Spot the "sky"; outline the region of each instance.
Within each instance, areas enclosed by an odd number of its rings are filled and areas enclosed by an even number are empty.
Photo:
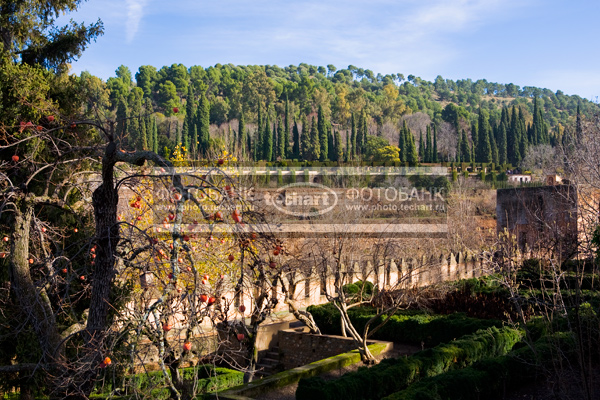
[[[411,74],[433,82],[438,74],[447,79],[486,79],[491,82],[546,88],[598,101],[600,94],[600,54],[594,44],[600,35],[600,0],[564,0],[324,0],[183,0],[175,1],[153,0],[89,0],[81,5],[78,11],[61,17],[58,22],[66,22],[69,18],[88,24],[101,18],[106,32],[89,46],[80,59],[72,64],[72,72],[77,74],[85,70],[104,79],[114,76],[116,68],[125,64],[134,74],[141,65],[163,66],[181,63],[187,67],[199,65],[205,68],[216,64],[296,66],[301,63],[320,66],[332,64],[339,69],[354,65],[380,74],[401,73],[406,77]]]

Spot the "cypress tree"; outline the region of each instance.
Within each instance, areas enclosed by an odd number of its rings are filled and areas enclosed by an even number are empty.
[[[437,135],[437,129],[435,124],[433,124],[433,143],[432,150],[433,148],[432,155],[432,161],[433,163],[437,163],[438,161],[438,154]]]
[[[319,159],[321,161],[325,161],[328,157],[328,142],[326,122],[325,120],[324,113],[322,105],[319,105],[318,112],[318,127],[317,125],[319,141],[320,146]]]
[[[349,160],[350,162],[351,141],[350,134],[347,130],[345,135],[346,139],[346,147],[344,155],[344,161],[348,162]]]
[[[149,98],[146,97],[144,107],[145,111],[144,112],[145,116],[144,117],[145,122],[144,124],[146,128],[147,144],[147,149],[152,150],[153,148],[153,139],[154,139],[152,122],[153,118],[152,116],[153,110],[152,104]]]
[[[464,129],[462,130],[461,149],[461,162],[470,162],[472,161],[471,156],[471,151],[467,135]]]
[[[264,156],[263,154],[264,146],[264,132],[262,116],[261,111],[261,107],[259,104],[257,112],[257,123],[258,123],[255,141],[254,145],[255,147],[255,161],[263,160]]]
[[[292,158],[295,159],[300,159],[301,157],[300,142],[300,135],[296,119],[294,117],[293,138],[293,143]]]
[[[158,129],[157,122],[156,118],[153,118],[152,122],[153,132],[153,152],[157,154],[158,154],[159,149],[158,138]]]
[[[210,144],[210,135],[209,131],[210,125],[210,107],[209,102],[202,90],[200,97],[199,105],[198,105],[195,124],[196,124],[196,133],[198,137],[198,158],[207,157]]]
[[[510,120],[510,126],[507,132],[507,153],[508,161],[515,167],[521,159],[520,154],[520,141],[518,125],[518,117],[516,109],[516,106],[513,105]]]
[[[580,106],[578,103],[577,107],[576,116],[576,122],[575,137],[578,142],[580,141],[583,135],[583,131],[582,120],[580,110]]]
[[[479,110],[478,127],[477,125],[478,138],[476,150],[476,155],[475,162],[488,163],[492,161],[492,151],[490,142],[489,138],[490,134],[489,135],[490,128],[488,118],[487,111],[480,108]]]
[[[246,131],[243,110],[241,111],[238,123],[238,151],[240,160],[245,160],[246,156]]]
[[[362,137],[360,153],[363,154],[366,152],[366,148],[368,132],[367,117],[366,113],[363,109],[362,118],[362,123],[361,127],[362,131]]]
[[[343,148],[341,136],[339,130],[336,130],[335,135],[336,161],[340,162],[343,161],[343,156],[344,156],[343,152]]]
[[[401,162],[406,162],[407,160],[407,150],[406,135],[407,127],[406,122],[404,119],[402,128],[400,130],[398,147],[400,148],[399,157]]]
[[[321,149],[319,133],[317,127],[317,123],[313,115],[311,122],[310,135],[310,149],[309,151],[310,161],[318,160],[321,153]]]
[[[273,137],[273,146],[272,161],[275,161],[280,155],[279,150],[279,129],[280,131],[279,125],[275,122],[277,121],[280,122],[280,118],[281,117],[277,116],[276,121],[275,121],[274,121],[272,133]]]
[[[456,150],[455,161],[458,163],[462,162],[461,152],[462,146],[462,137],[460,133],[460,132],[457,131],[457,141]]]
[[[335,138],[330,124],[327,124],[328,149],[328,154],[327,159],[332,160],[330,161],[335,161],[337,160],[335,144]]]
[[[288,97],[286,92],[285,112],[284,119],[284,147],[285,145],[284,152],[282,158],[286,159],[290,158],[290,125],[289,106],[289,102]]]
[[[357,132],[354,113],[352,113],[351,116],[351,141],[350,146],[351,144],[350,154],[350,158],[354,160],[355,159],[357,154],[356,151],[356,140]]]
[[[301,123],[302,125],[302,133],[300,141],[301,141],[301,147],[300,145],[302,155],[302,159],[309,160],[310,156],[310,150],[311,146],[310,141],[310,130],[305,115],[302,115]]]
[[[139,119],[140,127],[140,135],[141,139],[140,148],[144,150],[148,150],[148,138],[146,124],[146,118],[142,117]]]
[[[507,164],[507,135],[505,123],[501,123],[499,127],[498,153],[498,164]]]
[[[477,122],[476,120],[473,120],[471,126],[471,141],[473,145],[473,148],[476,149],[478,148],[478,138],[479,136]]]
[[[499,159],[498,153],[498,149],[495,138],[493,134],[492,129],[489,129],[489,140],[491,147],[491,160],[494,164],[498,164],[498,157]]]
[[[126,137],[128,126],[127,127],[128,110],[126,101],[122,95],[119,99],[116,114],[116,120],[117,118],[116,127],[116,135],[119,141],[119,142],[123,143],[123,141]]]
[[[183,140],[188,151],[190,150],[189,146],[190,142],[195,142],[194,138],[192,137],[194,133],[193,126],[194,128],[194,116],[195,112],[194,108],[195,104],[193,92],[193,85],[188,85],[188,90],[186,102],[186,114],[184,119],[183,128]]]
[[[246,133],[247,146],[246,144],[246,146],[247,156],[248,160],[256,160],[253,158],[254,154],[253,150],[253,145],[252,136],[248,130]]]
[[[424,152],[425,158],[425,162],[429,163],[433,162],[433,153],[431,129],[431,125],[427,125],[426,130],[425,148]]]
[[[426,146],[423,140],[422,130],[420,130],[419,145],[419,157],[422,163],[423,162],[429,162],[426,156],[426,152],[425,148]]]
[[[270,126],[269,115],[267,111],[264,123],[263,144],[262,159],[268,162],[272,161],[273,151],[273,138]]]
[[[410,165],[417,165],[418,163],[418,155],[415,143],[415,139],[414,136],[408,127],[406,132],[407,154],[407,160],[406,160],[409,164]]]

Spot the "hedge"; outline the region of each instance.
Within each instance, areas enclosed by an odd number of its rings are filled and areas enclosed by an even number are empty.
[[[502,322],[498,320],[485,320],[467,317],[464,313],[457,313],[446,315],[432,315],[419,311],[404,311],[391,317],[389,321],[374,334],[372,339],[406,343],[419,345],[423,344],[428,347],[447,342],[478,330],[502,326]],[[320,306],[312,306],[308,308],[323,334],[341,335],[340,313],[332,304],[328,303]],[[349,316],[355,328],[362,331],[369,320],[375,313],[374,309],[366,307],[358,307],[349,310]],[[383,315],[378,321],[383,321]]]
[[[370,368],[362,367],[356,372],[348,373],[336,380],[326,381],[319,377],[300,380],[296,393],[296,400],[329,399],[357,400],[362,399],[379,399],[404,389],[409,385],[423,378],[434,376],[453,369],[463,368],[483,359],[503,355],[510,351],[516,343],[520,341],[522,336],[521,331],[507,327],[500,328],[492,327],[461,338],[450,343],[439,345],[433,348],[422,351],[412,356],[394,359],[385,359],[381,363]]]
[[[386,400],[437,400],[441,399],[454,400],[477,400],[482,398],[491,399],[503,397],[506,388],[514,389],[532,381],[543,372],[544,365],[552,365],[552,358],[559,354],[563,354],[572,359],[575,342],[570,334],[564,333],[559,334],[542,338],[535,343],[537,358],[530,347],[526,346],[513,351],[509,354],[480,361],[469,367],[459,370],[450,371],[440,375],[424,379],[410,386],[406,389],[384,398]],[[559,347],[564,351],[557,353],[552,347]]]
[[[243,384],[243,372],[233,370],[225,368],[221,368],[210,365],[200,365],[196,367],[184,368],[179,370],[183,379],[186,384],[195,385],[197,393],[206,393],[220,391],[232,387]],[[131,391],[139,394],[141,392],[150,392],[153,399],[168,399],[170,395],[169,390],[164,388],[165,384],[162,371],[154,371],[146,373],[138,374],[131,376],[126,379],[126,384]],[[136,395],[116,396],[111,396],[106,393],[98,393],[89,398],[100,399],[108,398],[113,399],[123,399],[136,398]]]

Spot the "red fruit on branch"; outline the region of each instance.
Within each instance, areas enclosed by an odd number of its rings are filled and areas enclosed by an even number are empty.
[[[200,301],[203,302],[207,302],[208,298],[209,297],[205,294],[201,294],[203,295],[200,295]]]
[[[279,249],[278,251],[277,249],[273,251],[273,255],[275,256],[279,255],[280,251],[279,253]]]
[[[277,265],[275,261],[271,261],[269,264],[270,268],[276,268]]]
[[[81,277],[80,275],[80,280],[83,281],[86,279],[84,275],[82,275]]]
[[[10,241],[9,240],[9,238],[10,237],[7,236],[3,237],[3,241],[6,242]]]
[[[218,159],[217,163],[219,164],[217,165],[222,165],[224,164],[224,160],[222,159]]]
[[[204,275],[203,278],[204,280],[208,280],[209,278],[209,276],[208,275]]]
[[[208,300],[208,304],[209,306],[215,303],[216,299],[214,297],[210,297]]]
[[[33,264],[34,262],[35,261],[31,258],[27,261],[29,261],[29,264]]]
[[[105,360],[104,358],[103,362],[106,366],[111,365],[112,361],[109,357],[105,357]]]
[[[35,128],[39,131],[42,131],[44,129],[43,126],[39,125]]]
[[[246,309],[247,308],[243,305],[240,305],[239,307],[239,311],[242,313],[244,313]]]
[[[178,113],[179,110],[178,107],[173,107],[173,111],[174,113]]]
[[[238,341],[240,341],[240,342],[244,340],[245,336],[243,333],[238,333],[237,336]]]
[[[167,323],[164,323],[162,327],[165,332],[167,332],[171,330],[172,329],[172,325]]]
[[[223,217],[223,215],[221,211],[218,211],[215,215],[216,219],[222,219]]]
[[[55,119],[56,118],[52,115],[48,115],[46,118],[48,122],[53,122]]]
[[[172,221],[175,219],[175,215],[172,213],[171,212],[168,216],[169,220]]]
[[[19,156],[17,155],[13,155],[12,157],[12,161],[16,163],[17,162],[19,161]]]
[[[68,272],[67,268],[63,268],[62,271],[62,272],[66,274]]]
[[[230,262],[234,261],[235,257],[234,256],[230,254],[228,257],[228,259]]]
[[[185,351],[189,352],[192,348],[192,343],[188,341],[186,341],[183,345],[183,347],[184,351]]]

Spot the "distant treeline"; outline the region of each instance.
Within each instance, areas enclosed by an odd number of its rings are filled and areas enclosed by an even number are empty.
[[[303,64],[288,67],[215,65],[207,68],[174,64],[159,70],[152,66],[143,66],[133,75],[127,67],[121,65],[106,83],[86,72],[80,78],[82,89],[90,95],[89,107],[115,114],[120,121],[116,129],[130,147],[152,149],[171,156],[178,143],[185,149],[186,157],[197,159],[210,156],[222,150],[233,152],[239,159],[273,161],[281,159],[348,161],[352,160],[399,161],[412,164],[445,161],[511,163],[516,166],[527,152],[528,147],[543,144],[555,145],[575,134],[576,119],[592,115],[599,111],[598,105],[583,98],[534,87],[466,80],[444,80],[440,75],[431,83],[412,75],[394,74],[383,75],[352,66],[338,70],[332,65],[320,67]]]

